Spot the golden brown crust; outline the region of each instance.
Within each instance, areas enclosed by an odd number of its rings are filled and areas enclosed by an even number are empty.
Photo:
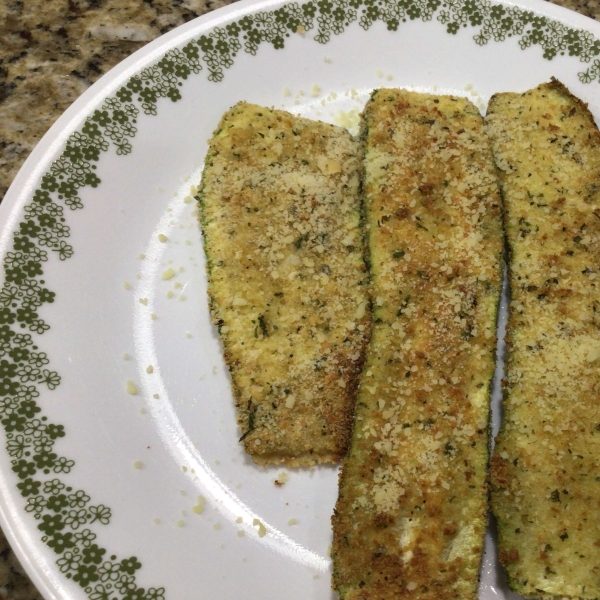
[[[344,600],[388,600],[406,598],[425,600],[475,599],[486,524],[489,397],[489,389],[494,368],[496,319],[501,283],[502,236],[499,199],[490,150],[477,109],[465,99],[412,93],[401,90],[378,90],[364,111],[365,162],[364,193],[371,267],[374,327],[366,363],[361,379],[351,450],[344,462],[333,523],[333,584]]]
[[[344,129],[296,117],[288,113],[241,102],[225,114],[209,147],[199,198],[209,278],[209,298],[212,317],[220,332],[226,360],[231,376],[244,449],[259,464],[285,463],[291,467],[338,461],[347,450],[357,384],[370,331],[370,315],[367,293],[367,272],[363,256],[363,237],[360,225],[359,166],[358,145]]]
[[[492,507],[498,522],[500,556],[513,589],[526,597],[598,599],[600,592],[600,525],[597,515],[600,507],[600,483],[596,480],[600,459],[600,378],[600,283],[597,278],[600,249],[600,135],[587,105],[573,96],[565,86],[555,79],[522,94],[497,94],[489,104],[487,122],[504,199],[511,296],[507,334],[507,358],[503,408],[504,418],[491,463]]]

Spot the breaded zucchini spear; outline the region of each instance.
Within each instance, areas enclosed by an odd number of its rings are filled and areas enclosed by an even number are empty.
[[[258,464],[281,463],[296,466],[338,461],[347,451],[358,379],[370,331],[370,318],[359,193],[359,145],[345,129],[242,102],[226,112],[210,143],[199,196],[208,270],[211,314],[220,331],[225,358],[231,374],[240,429],[245,449]]]
[[[490,386],[495,364],[496,320],[502,280],[502,237],[499,196],[489,145],[478,110],[465,98],[429,95],[383,88],[374,92],[363,113],[365,157],[364,185],[366,222],[370,252],[374,314],[373,334],[361,380],[351,447],[341,472],[339,497],[333,519],[333,584],[344,600],[443,600],[476,598],[486,525],[489,408]]]
[[[588,108],[555,79],[523,94],[509,93],[493,95],[488,108],[487,126],[491,139],[505,206],[505,225],[509,251],[509,274],[512,297],[507,332],[507,371],[504,389],[504,418],[492,459],[492,506],[498,522],[500,558],[507,571],[511,588],[526,597],[599,599],[600,593],[600,135]]]

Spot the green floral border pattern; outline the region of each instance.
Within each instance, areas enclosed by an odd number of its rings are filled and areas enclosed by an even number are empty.
[[[17,489],[27,502],[25,509],[37,520],[42,539],[57,555],[57,566],[66,576],[79,584],[91,600],[164,600],[165,588],[139,588],[135,574],[142,566],[135,556],[120,560],[96,543],[96,535],[90,527],[110,523],[111,509],[101,504],[95,505],[83,490],[74,490],[56,476],[70,473],[75,461],[54,453],[54,443],[66,435],[63,425],[50,423],[37,403],[41,388],[55,389],[60,383],[60,375],[46,368],[50,358],[40,350],[31,333],[41,335],[50,327],[38,314],[39,307],[53,302],[56,294],[45,286],[43,266],[53,253],[63,262],[75,252],[67,241],[70,233],[66,215],[83,207],[79,191],[87,186],[97,187],[100,183],[95,164],[112,143],[117,155],[130,154],[139,112],[156,116],[158,98],[180,99],[183,81],[206,68],[208,81],[220,82],[240,50],[255,56],[260,45],[266,42],[279,50],[291,34],[316,29],[313,40],[325,45],[333,35],[339,35],[355,20],[366,31],[379,20],[394,32],[407,20],[431,21],[435,17],[451,35],[468,26],[478,28],[472,39],[479,45],[518,36],[521,49],[539,45],[546,60],[566,53],[587,64],[600,54],[600,41],[587,31],[571,29],[560,23],[516,7],[508,7],[483,0],[311,0],[303,4],[288,3],[275,10],[248,15],[186,44],[183,48],[170,50],[154,65],[139,72],[87,118],[81,129],[70,136],[63,152],[43,178],[14,234],[13,245],[4,260],[5,283],[0,291],[0,421],[6,433],[6,447],[18,480]],[[583,84],[600,78],[600,60],[596,59],[588,69],[577,74]]]

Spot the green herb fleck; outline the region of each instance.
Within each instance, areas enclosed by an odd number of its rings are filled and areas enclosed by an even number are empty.
[[[304,234],[298,238],[295,242],[294,244],[297,249],[300,249],[302,245],[302,243],[308,239],[308,234]]]
[[[260,329],[265,337],[268,337],[268,331],[264,316],[260,315],[258,318],[258,322]]]

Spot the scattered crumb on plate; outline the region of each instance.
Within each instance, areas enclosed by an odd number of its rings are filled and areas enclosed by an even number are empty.
[[[282,486],[288,481],[289,477],[287,473],[282,471],[277,477],[277,478],[273,479],[274,484],[278,487]]]
[[[192,507],[192,511],[196,514],[201,514],[203,513],[205,509],[206,501],[205,497],[199,494],[198,499],[198,504]]]
[[[258,534],[260,538],[264,537],[267,533],[267,530],[263,523],[258,519],[255,518],[253,521],[253,526],[258,526]]]

